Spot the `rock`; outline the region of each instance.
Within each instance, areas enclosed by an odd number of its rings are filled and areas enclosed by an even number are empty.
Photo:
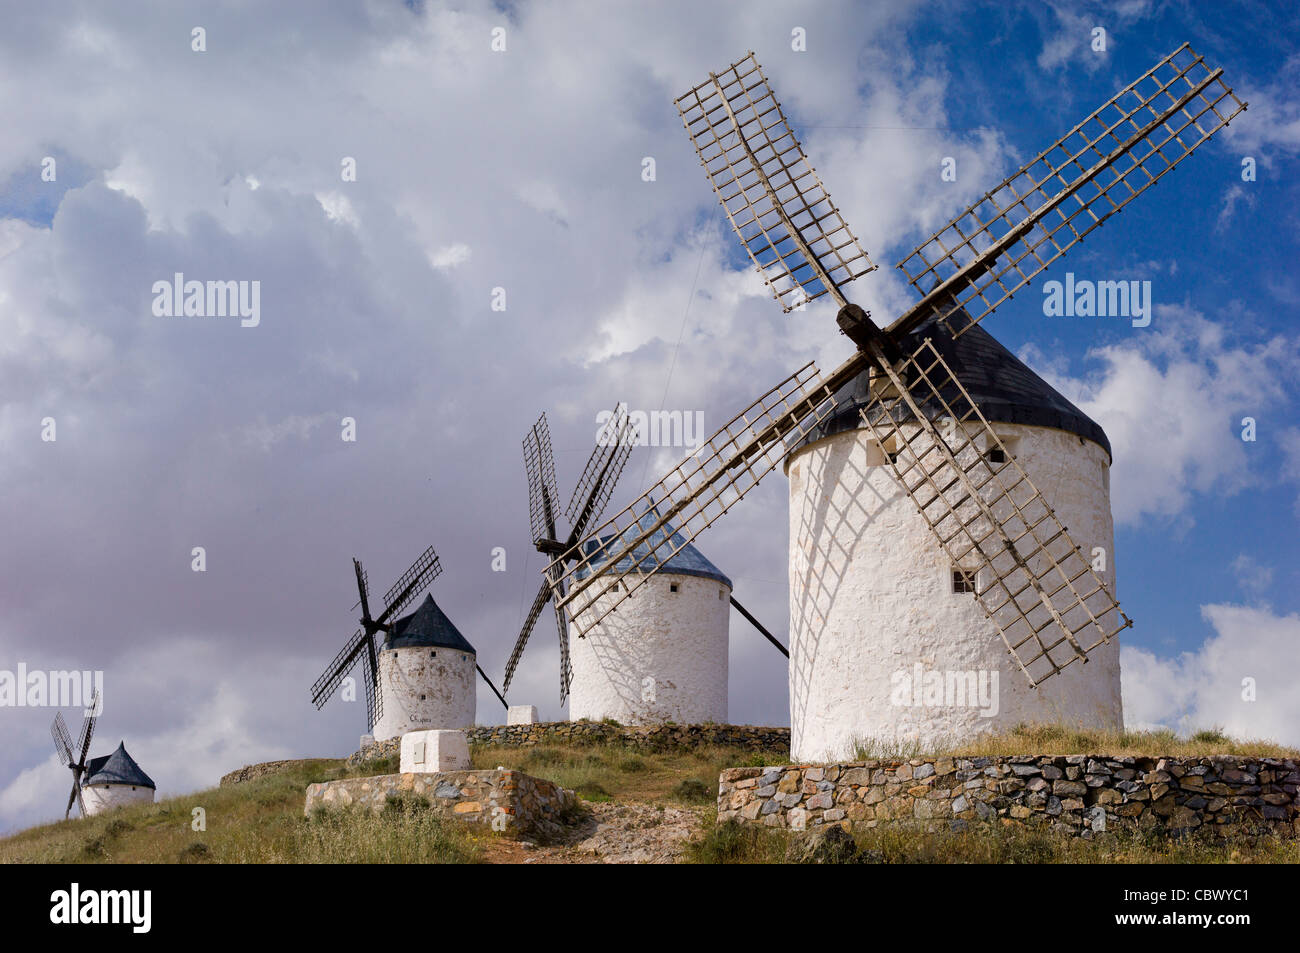
[[[1057,795],[1072,795],[1081,796],[1086,793],[1087,789],[1086,785],[1081,782],[1069,780],[1058,780],[1053,783],[1053,793]]]
[[[930,777],[936,773],[933,765],[929,764],[923,764],[916,768],[913,774],[913,780],[921,780]]]
[[[822,826],[809,833],[792,839],[786,851],[786,862],[798,864],[836,864],[851,863],[855,861],[858,853],[857,846],[849,832],[839,825]]]

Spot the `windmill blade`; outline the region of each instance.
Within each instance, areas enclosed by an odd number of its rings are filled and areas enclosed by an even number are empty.
[[[382,714],[382,692],[379,688],[377,662],[373,649],[373,640],[371,640],[368,650],[362,653],[363,666],[364,688],[367,710],[367,719],[368,729],[372,732]]]
[[[563,580],[558,578],[558,573],[552,573],[556,577],[552,581],[554,595],[559,598],[553,598],[552,603],[557,624],[560,655],[560,700],[562,705],[567,699],[572,681],[572,671],[570,655],[569,630],[565,610],[558,600],[563,597]]]
[[[368,605],[369,595],[368,572],[362,566],[361,562],[353,557],[354,571],[356,575],[359,593],[359,598],[352,608],[355,610],[359,605],[363,611],[363,618],[367,619],[371,618]]]
[[[869,364],[869,358],[859,350],[825,379],[811,362],[774,387],[717,432],[680,465],[592,534],[591,544],[577,543],[549,565],[548,571],[558,570],[568,593],[557,601],[565,609],[579,636],[583,637],[675,554],[721,517],[784,458],[787,438],[798,440],[823,420],[836,405],[832,394]],[[671,520],[676,532],[670,536],[662,529]],[[657,534],[653,547],[647,542]]]
[[[78,745],[80,753],[78,765],[84,767],[97,721],[99,706],[99,693],[97,689],[92,695],[91,703],[89,709],[90,714],[84,716],[81,734]]]
[[[612,495],[615,486],[636,443],[637,434],[629,419],[626,405],[619,403],[599,436],[595,447],[576,486],[566,511],[573,528],[573,539],[581,538],[590,522],[599,519]]]
[[[364,629],[358,629],[312,686],[312,701],[319,711],[337,689],[350,670],[354,667],[358,654],[362,652],[370,638],[369,634]]]
[[[385,595],[385,612],[375,621],[381,625],[398,613],[442,573],[442,566],[431,545],[397,581]]]
[[[795,137],[753,53],[688,91],[674,102],[724,212],[771,291],[786,312],[825,293],[838,293],[838,287],[876,268],[836,208]]]
[[[943,319],[964,308],[976,324],[1093,230],[1143,192],[1247,107],[1222,81],[1222,69],[1212,69],[1185,43],[917,248],[897,265],[924,298],[888,328],[891,333],[909,331],[937,310]],[[969,324],[949,328],[957,337]]]
[[[555,512],[558,496],[552,447],[545,413],[543,413],[523,441],[523,451],[529,492],[530,512],[530,525],[533,539],[557,539]]]
[[[79,778],[74,778],[73,786],[71,790],[65,811],[65,820],[69,818],[74,803],[79,805],[82,817],[86,816],[85,806],[82,796]]]
[[[56,712],[51,729],[52,737],[58,754],[65,767],[74,764],[73,753],[73,742],[61,712]]]
[[[976,570],[976,600],[997,629],[1008,650],[1031,683],[1035,686],[1132,625],[1112,594],[1022,468],[1009,453],[961,383],[928,338],[896,367],[882,360],[882,371],[860,416],[886,454],[888,464],[954,566]]]
[[[502,690],[508,691],[519,661],[533,629],[545,606],[551,598],[551,582],[548,578],[543,580],[541,587],[538,591],[506,665]]]

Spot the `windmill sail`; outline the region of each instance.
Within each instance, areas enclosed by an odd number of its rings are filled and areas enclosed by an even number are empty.
[[[788,440],[798,440],[834,409],[833,392],[867,366],[867,360],[859,351],[826,379],[811,362],[772,388],[706,441],[695,453],[592,534],[608,542],[584,552],[580,542],[552,562],[549,568],[561,572],[568,592],[560,601],[581,638],[657,572],[673,555],[721,517],[783,460]],[[647,548],[646,542],[672,520],[677,532],[663,535],[658,545]],[[656,515],[647,521],[643,516],[652,503]]]
[[[530,524],[533,540],[557,537],[555,513],[558,496],[552,447],[546,417],[544,412],[523,441],[523,448],[530,503]]]
[[[1222,69],[1212,69],[1186,43],[1157,64],[917,248],[897,265],[923,298],[889,327],[890,333],[909,331],[937,311],[943,320],[961,310],[970,317],[949,328],[956,336],[984,317],[1200,146],[1246,107],[1222,81]]]
[[[876,268],[836,208],[793,133],[752,51],[732,66],[695,87],[675,101],[683,123],[723,209],[765,282],[786,312]]]
[[[1055,513],[1007,448],[928,337],[899,365],[884,361],[868,401],[860,410],[861,419],[885,453],[885,460],[952,564],[975,572],[975,597],[1024,674],[1035,686],[1132,625],[1106,584],[1060,522]]]

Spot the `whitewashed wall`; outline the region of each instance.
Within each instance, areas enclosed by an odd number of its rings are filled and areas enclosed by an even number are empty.
[[[465,729],[473,726],[476,714],[475,655],[442,647],[408,647],[382,650],[378,659],[380,689],[383,694],[382,712],[373,732],[376,741],[384,741],[414,730],[437,729]]]
[[[570,720],[612,718],[623,724],[727,722],[729,591],[729,587],[713,579],[659,572],[583,638],[570,626],[573,675],[570,698]],[[679,586],[676,593],[669,591],[672,584]]]
[[[87,814],[92,816],[123,805],[137,803],[153,803],[156,790],[146,787],[121,784],[97,784],[83,787],[82,792]]]
[[[837,434],[799,450],[787,460],[790,489],[791,660],[789,670],[793,759],[822,760],[851,757],[860,740],[917,740],[924,746],[965,739],[985,730],[1004,731],[1019,722],[1061,722],[1087,727],[1122,727],[1118,644],[1113,641],[1033,690],[1008,655],[1000,637],[970,594],[952,593],[950,564],[912,503],[901,490],[867,431]],[[1015,455],[1085,553],[1100,545],[1108,553],[1104,578],[1113,588],[1115,568],[1107,454],[1096,444],[1050,428],[997,425],[998,433],[1020,438]],[[914,676],[918,662],[924,672],[984,673],[987,687],[997,673],[996,715],[971,704],[897,704],[898,671]]]

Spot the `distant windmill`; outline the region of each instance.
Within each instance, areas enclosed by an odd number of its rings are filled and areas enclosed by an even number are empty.
[[[431,545],[384,595],[384,608],[377,618],[371,617],[368,575],[359,560],[352,559],[362,612],[361,627],[346,644],[312,687],[312,701],[320,710],[360,659],[363,664],[363,680],[367,709],[367,725],[372,732],[383,716],[385,691],[380,681],[380,655],[413,616],[398,620],[397,614],[409,604],[443,572],[440,561]],[[447,647],[473,658],[473,650],[458,633],[429,597],[425,603],[433,608],[420,607],[416,615],[430,615],[429,625]],[[474,668],[504,705],[505,701],[474,658]],[[381,631],[387,636],[382,644],[376,638]],[[424,702],[426,692],[416,699]],[[435,727],[462,727],[448,725]]]
[[[577,708],[593,717],[620,717],[638,721],[655,719],[655,712],[726,712],[727,619],[725,610],[719,618],[711,605],[698,615],[702,630],[693,634],[667,623],[661,614],[667,605],[647,603],[630,626],[605,635],[614,643],[637,637],[641,643],[636,650],[603,645],[585,653],[585,666],[589,679]],[[568,539],[559,541],[555,516],[557,493],[552,445],[544,412],[522,443],[529,489],[531,529],[538,552],[552,556],[570,550],[583,541],[586,528],[601,515],[638,436],[623,404],[618,405],[603,429],[565,511],[572,522]],[[561,702],[567,698],[573,681],[568,621],[560,603],[564,595],[555,566],[547,570],[506,668],[504,687],[507,691],[532,629],[549,600],[555,608],[561,655]],[[731,605],[787,658],[788,650],[732,595],[731,581],[692,547],[658,570],[674,576],[710,577],[721,583]],[[717,678],[696,672],[718,698],[696,700],[695,706],[661,698],[652,703],[653,690],[640,687],[643,679],[660,677],[685,690],[691,669],[711,669]],[[700,636],[695,653],[682,651],[681,640]],[[655,673],[634,671],[637,655],[648,662]],[[584,553],[604,545],[600,539],[586,538]],[[674,583],[667,591],[677,595],[680,583]],[[652,500],[646,513],[654,512]]]
[[[1002,639],[1003,646],[1030,684],[1036,686],[1110,641],[1130,624],[1109,587],[989,421],[996,410],[979,405],[944,354],[1006,300],[1246,108],[1186,43],[929,239],[900,264],[921,299],[884,328],[845,296],[841,286],[875,269],[805,156],[752,53],[677,99],[682,120],[728,218],[767,284],[786,311],[826,294],[840,305],[836,323],[857,349],[826,377],[811,362],[768,391],[632,504],[590,534],[608,542],[593,548],[574,543],[555,555],[545,572],[579,636],[593,629],[675,554],[721,517],[799,444],[824,429],[850,385],[862,384],[855,408],[859,426],[881,453],[872,471],[890,475],[893,492],[909,499],[937,559],[944,558]],[[815,617],[806,628],[805,655],[823,650],[817,664],[845,685],[854,681],[832,668],[834,649],[818,638],[839,635]],[[800,711],[792,668],[792,722],[815,711]],[[841,478],[822,474],[827,495]],[[850,501],[866,488],[848,486]]]
[[[529,493],[531,533],[536,549],[545,556],[553,557],[576,546],[590,523],[601,516],[636,442],[636,434],[629,420],[626,407],[620,403],[604,427],[576,485],[565,512],[572,527],[566,539],[560,541],[557,523],[558,493],[551,440],[545,412],[532,427],[522,443]],[[561,570],[557,567],[549,569],[536,595],[507,663],[502,688],[507,692],[532,631],[549,601],[554,605],[560,648],[560,699],[562,704],[567,698],[572,678],[567,620],[554,594],[564,595],[558,588]]]
[[[77,804],[83,817],[88,816],[82,790],[82,780],[86,773],[88,754],[99,712],[99,694],[97,690],[92,697],[90,706],[84,711],[82,727],[75,747],[61,712],[56,713],[51,730],[54,743],[61,761],[73,772],[73,784],[65,811],[65,819],[69,818],[73,803]]]

